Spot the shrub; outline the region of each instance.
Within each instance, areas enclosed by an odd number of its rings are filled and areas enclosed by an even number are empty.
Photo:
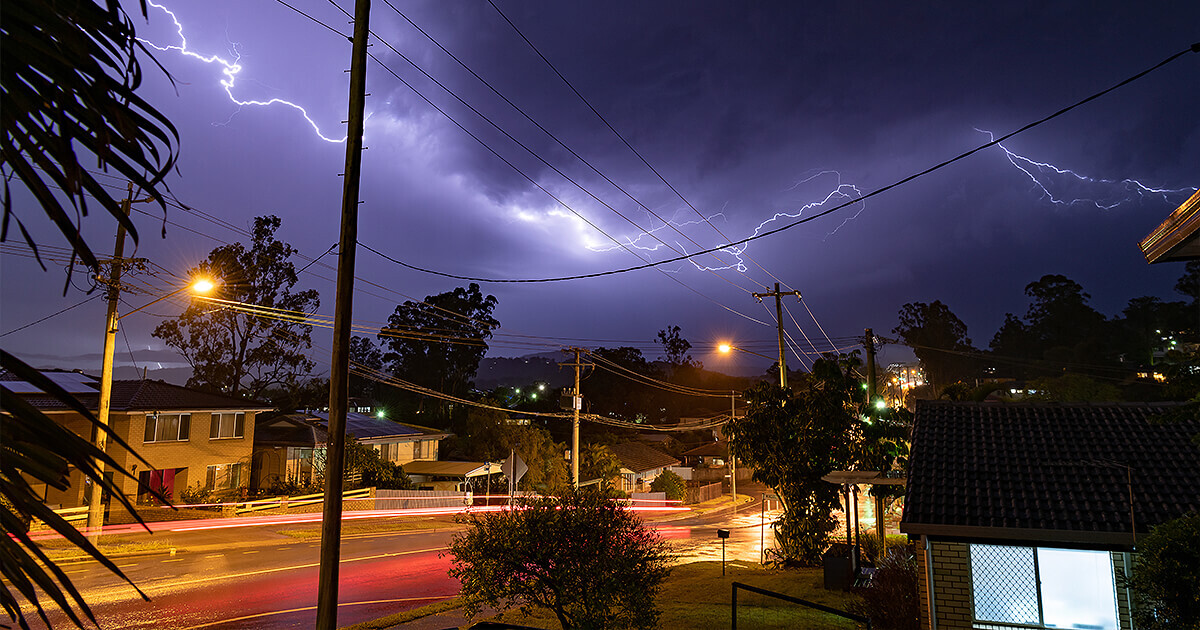
[[[671,471],[663,471],[654,481],[651,485],[651,492],[664,492],[667,499],[676,501],[683,500],[686,495],[686,481],[677,474]]]
[[[1133,616],[1136,627],[1157,630],[1175,629],[1190,630],[1200,629],[1200,595],[1196,585],[1200,583],[1200,513],[1195,513],[1156,526],[1147,537],[1139,542],[1132,577],[1128,583],[1136,597]]]
[[[918,567],[915,558],[907,547],[890,548],[887,556],[879,561],[869,586],[855,588],[854,591],[862,597],[862,603],[855,606],[856,611],[870,618],[873,627],[882,630],[917,630],[920,625],[920,600],[918,586]]]
[[[449,574],[460,581],[466,614],[473,617],[483,604],[501,610],[518,607],[527,614],[536,606],[553,611],[564,630],[579,628],[654,628],[659,614],[654,601],[661,584],[669,572],[670,555],[664,543],[633,514],[599,492],[585,490],[560,496],[528,499],[509,511],[461,516],[468,529],[454,538],[449,547],[454,559]]]

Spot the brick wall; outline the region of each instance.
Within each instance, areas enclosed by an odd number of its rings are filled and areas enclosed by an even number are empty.
[[[1129,589],[1122,587],[1122,577],[1126,575],[1126,569],[1125,554],[1118,552],[1109,552],[1112,560],[1113,573],[1116,584],[1116,595],[1119,626],[1120,630],[1132,630],[1131,612],[1129,607],[1130,599]]]
[[[971,584],[969,545],[964,543],[942,542],[932,542],[932,593],[938,630],[972,629],[973,610]],[[921,614],[922,627],[931,628],[928,616],[928,597],[931,585],[926,584],[927,576],[923,549],[919,559],[919,587],[924,599]]]
[[[254,430],[254,412],[246,412],[243,437],[210,439],[211,412],[191,412],[188,440],[144,443],[147,413],[143,412],[111,413],[109,427],[155,469],[183,469],[175,478],[175,487],[171,501],[178,502],[180,491],[187,487],[206,484],[207,466],[239,463],[243,465],[240,485],[249,485]],[[147,465],[109,439],[107,450],[120,467],[130,472],[132,477],[118,474],[113,477],[123,493],[135,501],[138,490],[137,478],[140,472],[147,470]],[[64,493],[49,492],[46,497],[47,503],[70,507],[85,505],[83,477],[79,471],[73,469],[70,488]],[[92,426],[77,413],[52,414],[55,421],[89,440]]]

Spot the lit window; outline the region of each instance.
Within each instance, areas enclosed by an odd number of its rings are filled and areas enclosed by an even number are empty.
[[[1016,624],[1034,628],[1093,628],[1097,630],[1117,630],[1116,596],[1110,556],[1107,552],[985,545],[971,545],[972,589],[975,621]]]
[[[206,480],[206,489],[213,491],[227,490],[237,488],[241,486],[241,480],[242,464],[238,463],[229,463],[231,464],[212,465],[207,467]]]
[[[244,437],[244,426],[245,414],[241,412],[236,413],[215,413],[211,414],[210,428],[210,439],[233,438],[240,438]]]
[[[191,414],[150,414],[146,416],[146,423],[144,435],[144,443],[176,441],[188,441],[190,429]]]

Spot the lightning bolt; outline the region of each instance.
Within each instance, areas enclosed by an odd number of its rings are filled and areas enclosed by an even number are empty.
[[[207,64],[217,64],[221,66],[224,77],[219,82],[231,102],[238,106],[235,116],[244,106],[257,106],[266,107],[278,105],[289,107],[300,113],[321,140],[331,143],[343,143],[346,139],[345,135],[339,139],[324,136],[318,125],[310,116],[304,107],[284,99],[274,98],[266,101],[254,100],[241,100],[234,96],[233,92],[238,74],[241,72],[240,56],[234,43],[233,60],[229,61],[215,54],[206,56],[189,49],[183,26],[175,14],[164,6],[149,1],[148,5],[160,10],[170,17],[174,24],[181,44],[162,46],[141,38],[137,40],[150,47],[163,52],[174,51]]]
[[[1164,202],[1172,203],[1172,196],[1188,197],[1195,192],[1196,188],[1171,189],[1151,187],[1135,179],[1100,179],[1080,174],[1070,169],[1059,167],[1049,163],[1037,161],[1012,151],[1002,144],[997,144],[1011,164],[1027,176],[1033,183],[1035,190],[1040,190],[1041,197],[1058,206],[1090,205],[1102,210],[1111,210],[1121,205],[1150,196],[1161,198]],[[1072,188],[1078,189],[1082,196],[1067,196]],[[986,134],[994,140],[994,134],[987,130],[975,128],[978,132]],[[1053,190],[1061,190],[1057,195]]]
[[[756,236],[775,221],[799,218],[807,211],[824,206],[832,202],[840,202],[861,196],[862,192],[857,186],[843,182],[840,172],[829,170],[819,170],[801,179],[786,190],[791,191],[824,175],[833,175],[837,177],[836,185],[821,199],[809,202],[792,212],[777,212],[771,217],[761,222],[754,229],[751,235]],[[710,222],[717,218],[725,218],[724,212],[720,212],[701,220],[692,220],[682,222],[670,221],[666,224],[641,232],[635,237],[625,237],[622,244],[603,247],[597,246],[589,246],[590,251],[605,252],[621,249],[655,252],[666,246],[658,239],[651,245],[641,244],[644,239],[651,239],[659,231],[673,227],[678,229]],[[732,270],[743,274],[749,269],[744,257],[749,243],[724,248],[719,251],[731,256],[733,260],[731,264],[720,266],[706,266],[693,259],[687,259],[697,270],[706,272]],[[828,233],[825,238],[833,235],[849,222],[857,218],[866,205],[861,203],[857,211]],[[688,248],[676,240],[675,248],[684,255]]]

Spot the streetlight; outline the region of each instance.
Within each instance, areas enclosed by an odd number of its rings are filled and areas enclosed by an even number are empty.
[[[110,412],[115,344],[115,338],[118,328],[118,321],[123,317],[137,312],[189,289],[197,293],[206,293],[214,288],[213,282],[206,278],[199,279],[158,299],[121,316],[117,314],[119,291],[118,281],[120,253],[113,262],[114,272],[108,290],[108,303],[104,349],[98,406],[97,421],[99,426],[93,427],[93,443],[100,452],[106,452],[107,432],[100,428],[108,426]],[[99,536],[102,530],[104,513],[103,493],[96,483],[94,483],[88,502],[89,509],[87,523],[89,535]],[[99,478],[103,478],[105,463],[97,458],[94,462]]]
[[[770,360],[777,361],[780,371],[780,387],[786,389],[787,387],[786,365],[782,356],[778,358],[762,354],[752,351],[727,343],[720,343],[717,348],[720,353],[727,354],[734,350],[761,357]]]

